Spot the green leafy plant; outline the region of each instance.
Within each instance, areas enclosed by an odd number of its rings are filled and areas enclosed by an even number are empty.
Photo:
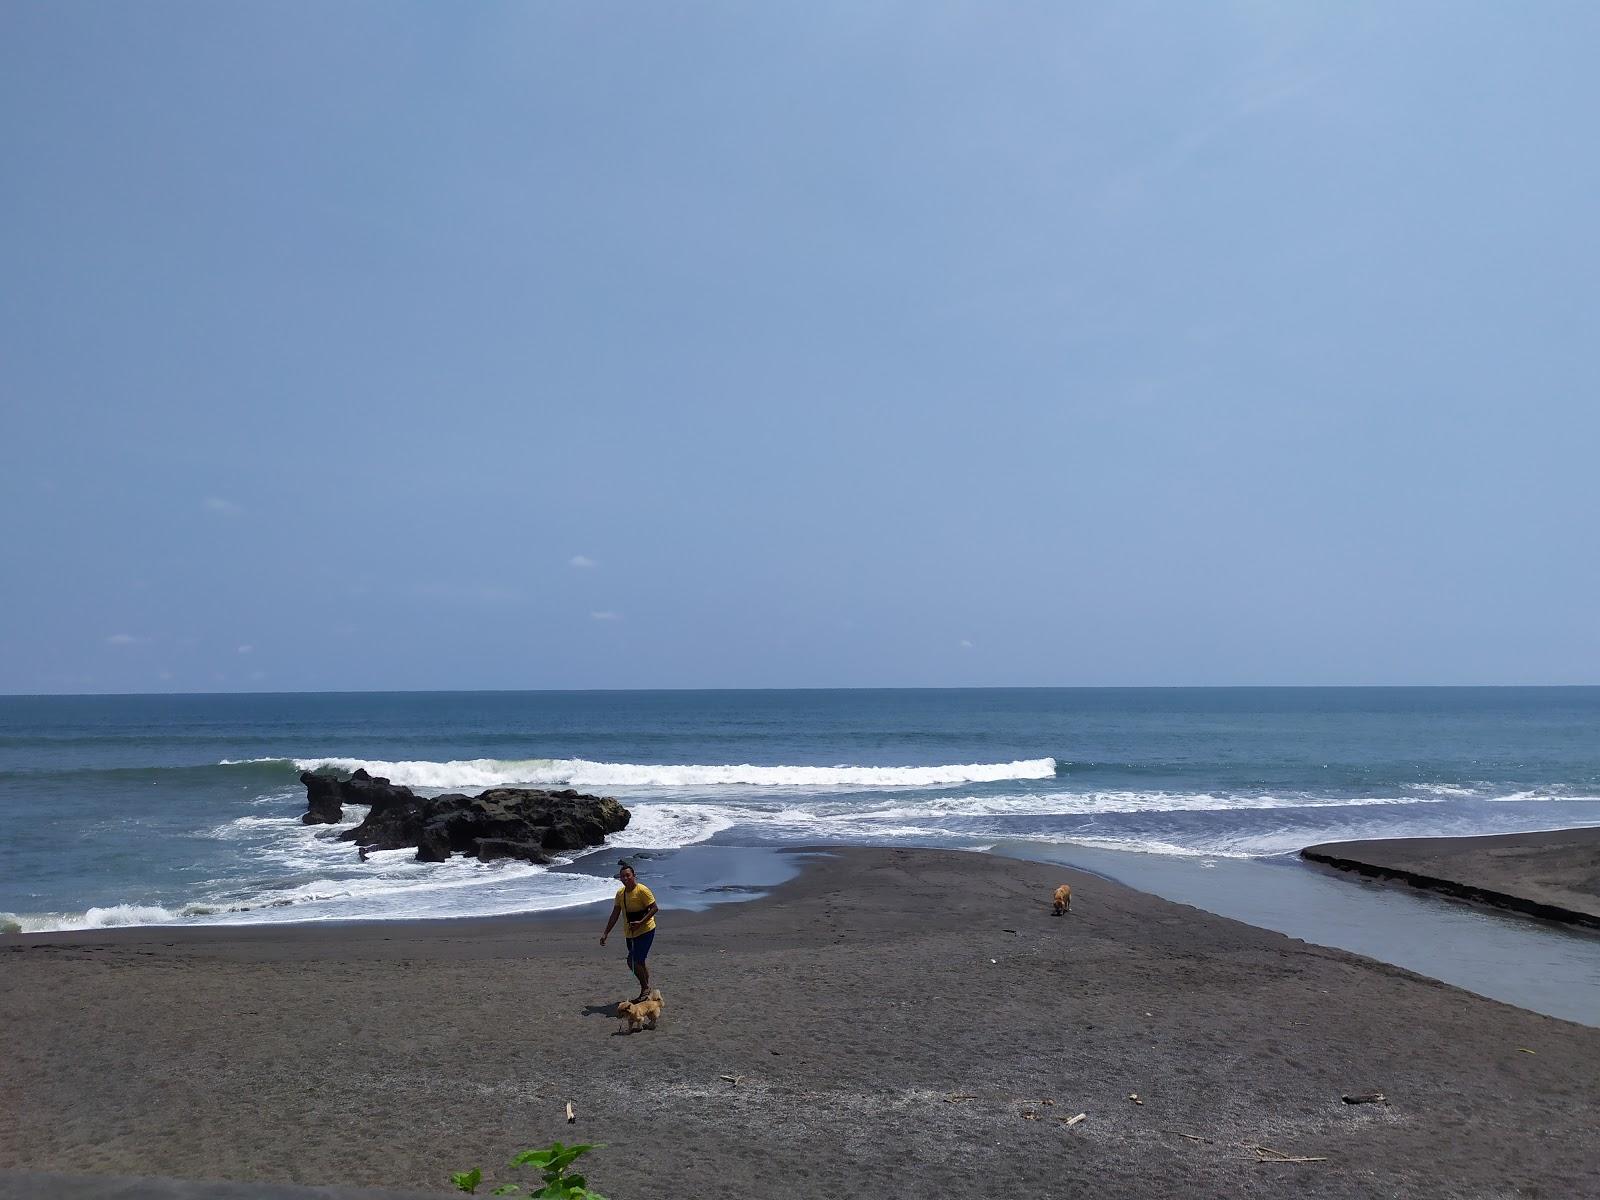
[[[521,1192],[521,1186],[515,1183],[506,1183],[494,1188],[491,1194],[498,1196],[524,1194],[528,1200],[606,1200],[603,1196],[589,1189],[584,1175],[569,1172],[569,1168],[579,1157],[601,1147],[595,1144],[580,1144],[567,1146],[558,1141],[545,1148],[525,1150],[513,1158],[508,1166],[512,1169],[528,1167],[540,1172],[543,1186],[536,1191]],[[451,1182],[461,1191],[474,1195],[483,1178],[481,1170],[474,1168],[470,1171],[451,1174]]]

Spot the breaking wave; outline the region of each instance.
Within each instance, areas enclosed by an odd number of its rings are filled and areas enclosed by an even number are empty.
[[[913,840],[942,844],[966,844],[978,839],[1017,835],[1086,842],[1095,840],[1057,827],[1052,819],[1118,816],[1221,815],[1237,812],[1273,812],[1290,821],[1299,812],[1337,815],[1337,810],[1434,805],[1445,801],[1435,797],[1334,798],[1311,795],[1258,796],[1150,791],[1102,791],[929,797],[912,802],[837,800],[817,796],[781,803],[759,801],[714,803],[630,802],[633,817],[627,829],[607,839],[613,845],[645,849],[669,849],[707,840],[725,830],[737,828],[742,834],[789,843],[815,841],[869,844]],[[1234,848],[1173,850],[1170,843],[1139,836],[1117,844],[1151,853],[1234,853],[1241,857],[1281,853],[1288,843],[1263,843],[1247,838]]]
[[[103,907],[92,907],[81,913],[26,915],[0,913],[0,932],[24,933],[81,930],[178,923],[184,915],[156,905],[117,904]]]
[[[435,789],[515,786],[613,788],[642,787],[707,787],[732,786],[820,788],[855,787],[919,787],[1054,778],[1058,765],[1053,757],[999,763],[888,767],[860,766],[656,765],[596,762],[580,759],[388,761],[347,758],[292,759],[296,770],[363,770],[399,785]]]

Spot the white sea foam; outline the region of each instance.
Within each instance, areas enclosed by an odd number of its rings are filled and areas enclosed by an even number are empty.
[[[131,926],[171,924],[182,920],[182,915],[157,905],[118,904],[104,907],[92,907],[83,912],[31,914],[0,914],[0,931],[25,933],[82,930]]]
[[[1254,840],[1234,843],[1223,841],[1200,844],[1181,844],[1154,838],[1129,837],[1125,838],[1078,835],[1056,835],[1046,836],[1030,835],[1026,841],[1063,845],[1068,844],[1127,852],[1151,854],[1188,858],[1224,858],[1247,859],[1276,855],[1294,847],[1282,844],[1282,839],[1275,841]]]
[[[596,762],[580,759],[389,761],[348,758],[293,759],[297,770],[363,770],[399,785],[435,789],[517,786],[616,788],[644,787],[685,788],[730,786],[819,788],[860,787],[924,787],[971,783],[1053,778],[1057,760],[1046,758],[997,763],[888,767],[866,766],[652,765]]]
[[[663,849],[680,847],[707,840],[718,832],[732,827],[748,816],[745,811],[706,805],[663,805],[638,805],[631,809],[631,818],[626,829],[608,838],[607,843],[640,849]]]
[[[1359,807],[1442,803],[1442,798],[1409,796],[1344,798],[1297,794],[1276,796],[1228,795],[1158,791],[1096,791],[1092,792],[1055,792],[1008,796],[933,797],[917,805],[865,809],[833,815],[834,819],[860,821],[941,817],[1008,817],[1094,815],[1122,813],[1213,812]]]
[[[423,881],[318,879],[294,887],[258,892],[234,903],[198,901],[175,911],[157,906],[122,905],[90,909],[86,913],[0,914],[0,930],[15,932],[49,932],[122,926],[185,924],[251,924],[337,920],[405,919],[493,915],[542,911],[582,905],[609,898],[614,890],[613,881],[580,874],[556,875],[516,868],[527,864],[474,864],[494,873],[480,878],[448,878]]]
[[[276,830],[287,831],[294,827],[305,828],[296,816],[278,815],[276,816],[243,816],[224,823],[212,829],[208,836],[223,839],[235,839],[264,830]]]
[[[176,919],[177,915],[162,907],[125,904],[103,907],[94,907],[87,910],[83,917],[83,928],[102,928],[131,925],[140,925],[166,923]]]
[[[0,914],[0,929],[12,932],[46,932],[126,926],[181,924],[248,924],[331,920],[428,918],[540,911],[590,903],[612,895],[613,882],[582,874],[550,874],[544,866],[512,861],[485,863],[459,856],[444,863],[415,863],[409,850],[372,854],[366,864],[346,875],[326,874],[277,887],[257,888],[244,893],[222,886],[179,908],[126,904],[93,908],[81,913]],[[346,843],[323,843],[339,852],[319,857],[309,845],[267,852],[266,857],[299,873],[315,867],[354,865],[354,850]]]
[[[1558,784],[1540,788],[1530,788],[1504,784],[1497,785],[1486,782],[1466,785],[1444,784],[1407,784],[1407,791],[1424,793],[1446,799],[1475,799],[1492,803],[1534,803],[1593,802],[1600,801],[1600,796],[1576,793],[1567,786]],[[1499,790],[1509,786],[1515,790]]]
[[[429,918],[541,911],[590,903],[610,897],[615,885],[609,880],[581,874],[555,874],[532,864],[508,861],[489,863],[458,857],[439,864],[383,863],[377,876],[321,877],[289,887],[259,891],[206,917],[210,923],[242,924],[290,921]]]
[[[1525,790],[1503,795],[1481,797],[1487,801],[1497,803],[1521,803],[1536,802],[1559,803],[1584,802],[1600,802],[1600,796],[1590,795],[1578,795],[1536,790]]]
[[[1411,784],[1406,786],[1408,791],[1412,791],[1449,798],[1460,797],[1465,798],[1476,797],[1482,794],[1481,788],[1469,785],[1433,784]]]
[[[678,847],[703,841],[726,829],[737,828],[763,839],[782,841],[866,842],[915,841],[942,844],[963,844],[1000,836],[1088,842],[1073,832],[1041,827],[1034,831],[1019,831],[1016,822],[1125,814],[1197,813],[1361,809],[1389,806],[1432,806],[1444,798],[1411,796],[1342,798],[1310,795],[1242,796],[1150,791],[1051,792],[990,796],[932,796],[909,803],[867,803],[820,797],[780,804],[758,801],[709,804],[630,802],[633,818],[626,830],[608,839],[611,844],[644,848]],[[1128,838],[1102,837],[1096,842],[1151,853],[1248,857],[1281,853],[1320,838],[1282,825],[1240,833],[1234,842],[1218,841],[1215,833],[1197,834],[1191,845],[1134,834]]]

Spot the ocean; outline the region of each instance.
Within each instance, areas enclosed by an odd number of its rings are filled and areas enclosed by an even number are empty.
[[[1043,689],[297,694],[0,698],[0,926],[24,932],[129,925],[451,917],[553,910],[609,897],[611,866],[621,851],[883,843],[964,848],[1059,859],[1066,850],[1206,865],[1286,860],[1308,843],[1350,838],[1498,833],[1600,823],[1600,688],[1234,689]],[[421,791],[470,790],[497,785],[567,786],[618,797],[634,812],[631,824],[583,870],[464,860],[419,865],[406,850],[376,854],[366,863],[328,827],[303,827],[300,771],[359,767]]]

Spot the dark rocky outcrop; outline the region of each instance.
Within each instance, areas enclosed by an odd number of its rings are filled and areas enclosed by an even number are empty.
[[[304,772],[300,777],[308,791],[308,810],[301,818],[303,825],[334,824],[342,820],[343,784],[333,777]],[[366,772],[358,772],[364,776]]]
[[[552,854],[601,844],[607,835],[625,829],[631,814],[616,800],[567,790],[494,788],[475,796],[454,793],[422,798],[410,790],[358,769],[347,779],[307,772],[300,776],[308,791],[308,812],[301,818],[306,825],[341,821],[343,804],[365,805],[369,811],[360,825],[339,834],[339,839],[353,842],[364,851],[417,847],[417,861],[442,861],[459,852],[486,860],[512,858],[539,863],[549,862]]]

